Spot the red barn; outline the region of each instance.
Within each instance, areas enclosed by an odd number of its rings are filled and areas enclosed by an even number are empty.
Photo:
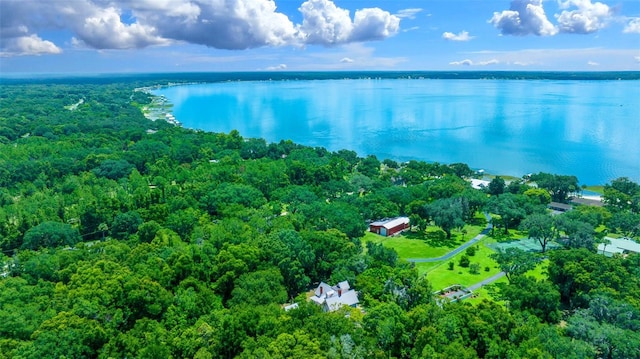
[[[384,236],[391,236],[395,234],[403,231],[410,228],[410,221],[408,217],[398,217],[396,218],[388,219],[372,222],[369,226],[369,231]]]

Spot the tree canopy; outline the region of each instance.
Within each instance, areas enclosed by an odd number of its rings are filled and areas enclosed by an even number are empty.
[[[605,188],[606,208],[578,208],[549,222],[545,207],[549,199],[566,200],[577,178],[542,174],[536,176],[537,190],[520,181],[492,194],[474,190],[466,180],[473,173],[466,164],[440,164],[414,160],[404,163],[346,150],[334,151],[282,141],[275,143],[241,137],[240,132],[214,133],[192,130],[145,118],[153,97],[138,88],[169,82],[161,77],[74,79],[0,85],[0,358],[62,357],[235,358],[406,358],[493,357],[638,358],[640,310],[640,255],[605,257],[593,252],[593,243],[603,237],[603,229],[623,235],[636,235],[638,186],[627,179],[617,179]],[[510,250],[498,252],[492,257],[510,281],[497,288],[492,300],[443,304],[436,300],[428,273],[383,244],[362,243],[368,221],[400,215],[409,215],[415,232],[434,224],[450,235],[451,230],[473,221],[482,210],[492,213],[494,226],[507,230],[526,229],[531,237],[547,241],[549,227],[568,237],[565,248],[545,252],[548,275],[534,279],[526,276],[539,259],[532,253]],[[363,308],[345,307],[327,314],[306,298],[319,282],[335,284],[344,281],[356,289]],[[64,107],[85,99],[74,111]],[[283,310],[284,303],[295,303],[297,308]]]

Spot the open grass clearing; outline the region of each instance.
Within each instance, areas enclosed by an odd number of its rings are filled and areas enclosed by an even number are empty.
[[[470,272],[470,267],[461,267],[459,263],[462,256],[466,255],[465,250],[451,259],[452,260],[439,262],[437,266],[426,269],[426,275],[434,290],[438,290],[456,284],[460,284],[466,286],[472,285],[501,272],[497,264],[490,256],[494,251],[482,242],[475,245],[477,248],[476,255],[469,257],[471,265],[475,263],[479,265],[479,271],[476,275]],[[449,262],[453,262],[454,266],[453,270],[449,270]],[[488,272],[484,268],[489,268]]]
[[[363,239],[364,245],[368,242],[379,243],[388,248],[392,248],[397,252],[400,259],[419,258],[431,258],[440,257],[460,246],[481,233],[486,226],[486,221],[483,216],[482,218],[476,218],[472,224],[465,225],[462,229],[452,230],[452,239],[446,239],[445,233],[439,228],[434,226],[429,226],[426,231],[422,232],[415,231],[407,231],[399,235],[388,237],[381,236],[367,231]]]
[[[439,257],[452,250],[452,248],[446,247],[435,247],[431,246],[425,241],[410,238],[403,235],[389,237],[385,237],[369,232],[364,237],[363,242],[381,243],[385,247],[394,249],[398,254],[401,259],[424,257],[424,258]]]
[[[494,282],[482,287],[475,290],[473,296],[465,300],[465,302],[468,302],[474,305],[478,304],[485,300],[494,301],[499,303],[503,302],[496,300],[495,294],[498,290],[495,286],[495,284],[502,283],[508,283],[507,277],[502,277]]]

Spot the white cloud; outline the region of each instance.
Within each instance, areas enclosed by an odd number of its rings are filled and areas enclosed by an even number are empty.
[[[303,19],[302,24],[294,24],[286,14],[277,11],[276,1],[270,0],[71,0],[37,1],[3,0],[0,15],[0,51],[7,52],[13,51],[10,46],[17,38],[34,35],[47,30],[67,30],[73,34],[71,42],[76,45],[99,49],[122,49],[139,48],[183,42],[230,50],[253,48],[267,46],[300,46],[316,44],[327,46],[384,39],[398,33],[400,17],[378,8],[365,8],[356,11],[352,20],[348,10],[340,8],[331,0],[306,0],[299,9]],[[407,17],[416,13],[418,9],[406,9],[402,14]]]
[[[142,25],[138,23],[134,23],[129,25],[125,24],[121,21],[120,14],[117,9],[111,7],[109,8],[96,10],[95,14],[85,18],[82,26],[77,26],[76,30],[78,37],[74,43],[79,44],[83,43],[90,47],[98,49],[119,49],[140,48],[154,45],[167,44],[169,41],[157,35],[157,31],[154,27]]]
[[[477,63],[475,64],[479,66],[483,66],[490,65],[499,64],[499,61],[496,59],[493,59],[485,61],[481,61]]]
[[[636,62],[640,63],[640,56],[635,56],[634,58]]]
[[[626,25],[623,30],[623,33],[636,34],[640,34],[640,17],[635,17],[637,18],[631,18]]]
[[[5,47],[5,51],[0,51],[0,57],[35,55],[54,54],[59,54],[63,51],[52,42],[42,39],[36,35],[31,35],[29,36],[23,36],[10,39]]]
[[[406,33],[407,32],[418,30],[419,28],[418,26],[414,26],[406,29],[401,30]]]
[[[354,61],[354,60],[348,57],[345,57],[340,60],[340,63],[353,63]]]
[[[542,0],[513,0],[509,10],[505,10],[501,12],[494,12],[493,17],[488,21],[500,30],[503,35],[515,35],[522,36],[531,34],[541,36],[552,36],[557,34],[558,30],[548,19],[546,15],[542,4]]]
[[[298,27],[303,38],[303,42],[307,44],[316,44],[328,46],[353,42],[358,42],[383,39],[398,33],[400,18],[378,8],[368,8],[357,10],[352,21],[348,10],[337,7],[333,1],[327,0],[307,0],[299,9],[303,16],[303,23]]]
[[[279,64],[279,65],[267,67],[266,70],[269,71],[274,71],[285,70],[287,69],[287,65],[285,64]]]
[[[400,18],[402,18],[415,19],[416,15],[424,10],[420,8],[409,8],[407,9],[403,9],[399,11],[394,15]]]
[[[350,40],[358,42],[373,40],[381,40],[397,33],[399,29],[400,19],[396,16],[392,15],[388,12],[377,8],[360,9],[356,11],[354,19],[354,29]]]
[[[498,64],[500,63],[500,61],[496,59],[492,59],[484,61],[478,61],[476,62],[469,59],[464,59],[466,60],[450,62],[449,65],[464,66],[484,66]]]
[[[560,3],[560,7],[565,9],[574,6],[578,9],[574,10],[565,10],[556,15],[558,26],[561,32],[569,33],[586,34],[595,32],[605,27],[611,19],[613,15],[609,6],[599,2],[591,3],[591,0],[569,0]]]
[[[449,64],[452,65],[458,65],[469,66],[473,65],[473,61],[469,59],[464,59],[466,60],[450,62]]]
[[[588,60],[587,65],[592,66],[598,66],[601,65],[597,62],[593,61],[589,61]]]
[[[472,58],[475,56],[496,59],[503,65],[513,65],[534,67],[541,70],[559,68],[572,68],[578,70],[590,70],[594,69],[586,64],[590,61],[599,63],[601,68],[606,69],[614,68],[621,69],[635,69],[634,56],[640,57],[637,49],[609,49],[601,47],[594,47],[592,48],[535,48],[510,51],[491,51],[487,50],[474,52],[468,52],[466,56]]]
[[[460,33],[456,34],[455,34],[451,32],[444,32],[442,35],[443,38],[447,40],[454,41],[468,41],[474,38],[474,36],[469,36],[469,33],[466,31],[461,31]]]

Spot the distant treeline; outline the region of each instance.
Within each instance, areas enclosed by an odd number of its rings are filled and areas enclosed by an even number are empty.
[[[40,83],[73,84],[98,84],[135,83],[147,85],[162,84],[169,82],[185,83],[194,82],[208,83],[213,82],[240,81],[276,81],[309,80],[364,79],[454,79],[481,80],[485,79],[502,80],[586,80],[590,81],[613,80],[640,80],[640,71],[579,72],[541,71],[354,71],[326,72],[307,71],[303,72],[211,72],[183,73],[99,74],[60,75],[52,74],[21,74],[15,75],[5,74],[0,77],[0,84],[19,84],[23,83],[34,84]]]

